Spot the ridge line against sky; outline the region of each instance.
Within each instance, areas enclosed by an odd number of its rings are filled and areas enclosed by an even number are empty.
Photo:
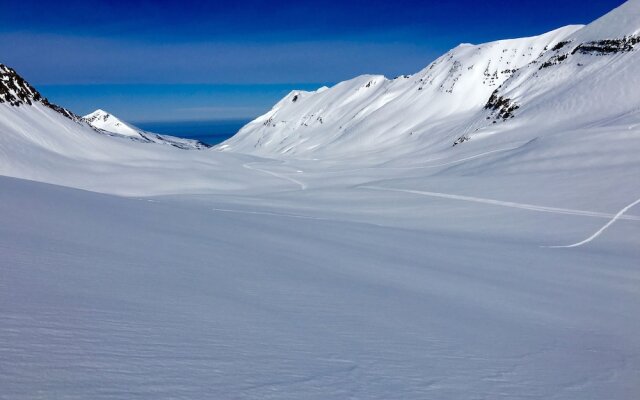
[[[462,42],[482,43],[487,41],[535,35],[569,24],[588,23],[623,3],[619,0],[602,0],[597,2],[536,0],[438,1],[328,1],[323,3],[285,0],[277,3],[257,0],[228,2],[184,1],[87,1],[71,0],[52,3],[33,0],[23,0],[5,5],[0,16],[0,62],[13,67],[52,100],[83,114],[98,108],[104,108],[127,120],[230,118],[249,118],[264,112],[284,94],[295,88],[310,90],[367,73],[392,76],[417,72],[438,56]],[[165,88],[153,89],[153,85],[186,85],[172,92]],[[202,85],[207,89],[189,93],[190,84]],[[114,93],[117,84],[124,91],[120,94]],[[231,85],[222,91],[218,85]]]

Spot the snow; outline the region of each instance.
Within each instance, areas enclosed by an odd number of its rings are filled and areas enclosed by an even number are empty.
[[[578,249],[545,249],[541,245],[565,242],[584,235],[607,220],[609,215],[544,212],[457,201],[359,189],[326,191],[308,199],[302,189],[241,198],[220,195],[143,198],[121,198],[2,177],[0,184],[0,250],[4,256],[0,308],[3,322],[0,326],[0,384],[7,399],[33,398],[35,392],[59,398],[358,398],[494,398],[633,399],[638,390],[640,360],[638,270],[638,218],[619,221],[593,243]],[[395,219],[397,212],[412,220]]]
[[[10,97],[12,99],[17,98],[21,92],[24,92],[27,96],[31,97],[36,94],[31,86],[25,85],[11,76],[16,72],[1,63],[0,66],[0,84],[8,89],[5,91],[0,91],[0,102],[9,101]]]
[[[539,58],[541,54],[583,26],[568,26],[537,37],[499,41],[480,45],[461,45],[439,58],[425,69],[406,79],[387,80],[384,76],[365,75],[339,84],[327,90],[315,92],[294,91],[284,98],[267,113],[250,123],[232,138],[223,143],[223,150],[241,152],[273,157],[318,158],[350,156],[399,146],[414,149],[418,146],[451,146],[458,137],[463,135],[485,105],[491,94],[510,77],[513,71],[523,67]]]
[[[95,128],[106,133],[120,135],[133,138],[145,142],[157,143],[162,144],[166,144],[183,149],[202,149],[211,147],[196,140],[187,139],[166,135],[162,135],[142,130],[121,120],[115,116],[103,110],[99,109],[83,117],[83,119]]]
[[[99,109],[83,117],[89,123],[96,128],[126,136],[131,136],[141,138],[139,131],[140,130],[130,125],[125,123],[114,116],[105,111]]]
[[[575,35],[576,40],[585,42],[587,41],[600,40],[604,38],[617,39],[627,36],[632,36],[640,33],[640,0],[629,0],[609,13],[595,21]]]
[[[224,144],[211,150],[186,151],[173,145],[159,145],[72,119],[37,101],[32,105],[0,105],[0,399],[161,399],[179,398],[296,399],[636,399],[640,390],[640,198],[640,172],[639,49],[606,55],[577,54],[543,69],[540,65],[579,46],[581,37],[604,41],[602,25],[618,24],[616,32],[633,32],[634,0],[592,25],[568,27],[537,37],[457,47],[416,75],[391,80],[370,74],[313,92],[294,91]],[[493,92],[520,106],[511,118],[499,118],[485,106]],[[137,129],[103,111],[97,120]]]
[[[280,158],[331,158],[360,157],[378,153],[387,158],[416,158],[416,153],[424,157],[452,146],[497,135],[525,140],[538,139],[541,126],[543,132],[572,130],[604,125],[626,118],[636,121],[640,102],[640,62],[637,42],[634,50],[608,54],[583,54],[578,48],[594,42],[636,38],[640,30],[640,0],[631,0],[587,26],[572,25],[535,37],[505,40],[478,45],[462,44],[441,57],[423,70],[405,79],[388,80],[381,76],[361,76],[321,92],[301,93],[297,102],[292,101],[293,93],[283,99],[268,113],[244,127],[237,135],[223,143],[217,149]],[[485,108],[492,94],[505,101],[503,107],[496,104],[493,110]],[[615,93],[604,101],[602,93]]]
[[[280,182],[265,181],[261,173],[241,169],[236,162],[226,161],[239,159],[249,162],[256,157],[225,155],[213,157],[210,151],[188,151],[169,145],[155,145],[120,136],[110,136],[96,131],[83,123],[77,123],[40,104],[27,107],[12,107],[7,104],[0,104],[0,170],[2,175],[121,195],[152,195],[186,193],[205,193],[224,188],[231,190],[244,190],[247,180],[255,180],[250,187],[258,189],[264,186],[283,186]]]

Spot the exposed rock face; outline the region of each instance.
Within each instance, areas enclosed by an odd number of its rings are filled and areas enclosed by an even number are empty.
[[[4,103],[6,102],[14,106],[19,106],[23,104],[32,105],[34,101],[41,101],[42,97],[40,93],[31,86],[20,76],[12,69],[0,63],[0,103]]]
[[[45,98],[13,69],[0,63],[0,103],[8,103],[12,106],[19,107],[22,105],[26,105],[30,106],[37,102],[42,104],[65,116],[66,117],[78,122],[82,119],[72,112],[64,108],[50,102]]]
[[[628,52],[633,50],[636,44],[640,43],[640,36],[633,36],[629,37],[625,37],[621,39],[610,39],[587,42],[580,45],[573,50],[572,54],[578,53],[582,54],[599,55],[614,54],[622,52]]]
[[[486,110],[492,110],[491,115],[486,119],[490,119],[492,117],[496,120],[500,119],[505,120],[515,117],[513,113],[520,107],[511,100],[511,99],[500,96],[497,95],[498,89],[492,94],[485,107]]]

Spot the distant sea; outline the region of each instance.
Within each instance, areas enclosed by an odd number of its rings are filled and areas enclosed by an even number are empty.
[[[190,139],[194,139],[210,145],[216,145],[231,137],[241,129],[250,120],[212,120],[210,121],[186,121],[138,122],[133,124],[142,129],[147,131]]]

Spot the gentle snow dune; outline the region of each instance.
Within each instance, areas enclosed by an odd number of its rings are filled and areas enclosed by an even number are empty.
[[[108,136],[95,131],[85,124],[79,124],[42,105],[14,107],[0,103],[0,173],[4,175],[104,192],[127,195],[186,193],[199,193],[222,190],[241,190],[247,187],[256,188],[281,184],[278,179],[265,177],[262,173],[240,168],[241,163],[255,161],[256,157],[228,155],[213,156],[209,151],[186,151],[173,146],[148,144],[123,137]]]

